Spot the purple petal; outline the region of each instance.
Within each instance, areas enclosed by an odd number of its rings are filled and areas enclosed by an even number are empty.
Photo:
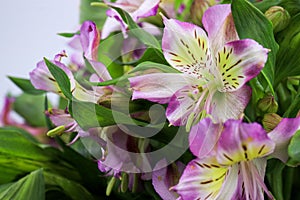
[[[100,35],[95,23],[91,21],[85,21],[82,25],[80,31],[80,39],[83,50],[85,54],[84,54],[86,58],[93,60],[97,60],[98,48],[100,40]]]
[[[152,183],[156,192],[159,194],[162,199],[169,200],[177,199],[178,195],[174,192],[169,190],[170,187],[173,186],[178,183],[179,177],[182,173],[184,169],[185,165],[180,162],[177,162],[167,167],[161,168],[160,165],[164,166],[168,163],[167,162],[166,160],[160,160],[156,165],[154,169],[155,170],[155,168],[159,168],[161,170],[157,170],[152,172]],[[176,166],[175,170],[174,168],[175,164]]]
[[[65,126],[65,132],[77,132],[81,130],[81,129],[77,123],[71,116],[69,113],[64,110],[52,109],[46,112],[47,115],[55,126]]]
[[[272,156],[279,159],[285,163],[288,159],[288,151],[287,153],[288,146],[290,142],[291,137],[300,129],[300,117],[296,118],[283,118],[281,121],[274,130],[269,133],[268,134],[269,138],[271,138],[271,140],[275,142],[276,146],[274,151],[272,154]]]
[[[210,45],[208,39],[204,30],[197,26],[190,23],[180,21],[172,19],[166,19],[164,16],[164,22],[165,26],[162,41],[162,47],[164,54],[164,56],[171,66],[186,74],[190,74],[194,76],[199,79],[202,77],[201,70],[205,69],[206,67],[211,65],[212,61],[212,57],[210,51]]]
[[[198,88],[195,88],[191,86],[186,86],[175,92],[175,93],[171,98],[168,105],[166,112],[166,115],[170,123],[171,124],[175,126],[181,126],[186,124],[191,114],[195,114],[193,118],[197,118],[197,114],[201,113],[200,112],[196,107],[197,101],[195,101],[195,99],[199,99],[200,94]]]
[[[37,65],[37,66],[30,74],[29,73],[31,82],[36,89],[44,90],[47,91],[57,93],[62,95],[61,91],[56,81],[50,72],[44,61],[40,61]],[[71,71],[65,65],[58,61],[52,61],[53,63],[59,67],[66,73],[70,80],[71,86],[71,90],[75,88],[75,80]]]
[[[108,17],[105,22],[102,29],[101,35],[101,39],[105,39],[106,38],[113,32],[121,30],[125,38],[127,37],[127,32],[126,34],[127,26],[123,20],[122,19],[120,15],[114,10],[108,10],[106,13]]]
[[[144,0],[142,4],[139,5],[138,9],[133,12],[132,15],[133,20],[138,20],[140,18],[144,18],[156,15],[157,13],[160,1],[161,0]]]
[[[214,148],[220,136],[221,132],[223,128],[220,124],[214,124],[210,118],[206,118],[202,120],[197,124],[198,125],[193,126],[190,132],[189,137],[190,150],[196,157],[201,158],[202,158],[208,155]]]
[[[228,119],[239,119],[243,113],[251,97],[251,89],[249,86],[245,85],[243,87],[236,91],[232,92],[215,92],[215,93],[212,98],[211,103],[211,111],[209,112],[212,116],[213,119],[218,122],[224,122]]]
[[[131,88],[133,89],[133,94],[132,99],[146,99],[155,102],[162,103],[160,104],[168,103],[170,99],[176,91],[185,86],[194,83],[195,79],[193,77],[178,73],[155,73],[129,78]]]
[[[231,8],[229,4],[224,4],[222,5],[216,5],[211,7],[207,9],[203,16],[202,21],[204,27],[208,34],[209,39],[212,43],[213,50],[214,52],[218,51],[221,46],[230,41],[236,40],[239,39],[239,38],[236,31],[233,19],[231,13]]]
[[[112,78],[109,73],[106,67],[103,63],[97,61],[89,60],[89,61],[93,68],[96,72],[98,76],[99,77],[101,82],[109,80],[113,79]]]
[[[218,152],[217,157],[219,163],[225,165],[231,165],[243,161],[248,161],[257,158],[265,156],[273,152],[275,147],[275,143],[270,139],[264,129],[259,124],[255,123],[247,124],[242,122],[238,120],[227,120],[224,125],[223,131],[219,139],[217,146],[218,147],[217,152]]]
[[[245,83],[258,75],[265,64],[267,60],[267,56],[268,50],[263,47],[253,40],[249,39],[245,39],[243,40],[239,40],[227,43],[223,48],[218,51],[217,67],[222,78],[223,88],[218,89],[221,91],[234,91],[242,87]]]

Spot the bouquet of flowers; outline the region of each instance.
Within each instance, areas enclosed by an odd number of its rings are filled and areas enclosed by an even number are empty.
[[[300,198],[299,188],[300,140],[300,58],[297,53],[300,48],[300,2],[296,0],[265,0],[261,1],[233,0],[129,0],[103,1],[81,0],[81,28],[73,33],[60,33],[69,39],[68,45],[75,50],[69,53],[63,50],[50,58],[43,58],[30,73],[28,79],[9,77],[25,93],[19,96],[6,98],[1,115],[0,142],[0,199],[79,199],[188,199],[256,200],[271,199],[284,200]],[[16,122],[10,114],[14,111],[24,118],[24,123]],[[50,92],[57,95],[57,100],[48,97]]]

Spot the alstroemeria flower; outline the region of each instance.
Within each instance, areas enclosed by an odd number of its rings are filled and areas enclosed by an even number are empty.
[[[169,103],[166,113],[167,117],[171,124],[177,126],[191,123],[204,117],[207,113],[211,115],[215,121],[225,121],[231,118],[238,119],[245,108],[250,98],[251,92],[250,88],[244,84],[259,74],[267,59],[268,50],[263,47],[253,40],[249,39],[238,40],[238,38],[231,13],[230,5],[217,5],[208,9],[203,16],[203,25],[207,32],[208,36],[202,28],[192,24],[171,19],[164,18],[165,27],[162,42],[162,46],[165,57],[172,67],[177,69],[182,73],[156,73],[130,78],[130,83],[133,90],[133,99],[147,99],[151,101],[162,103]]]
[[[50,72],[45,62],[46,61],[41,61],[37,63],[37,67],[29,74],[30,76],[30,80],[33,86],[37,89],[38,89],[50,92],[56,93],[64,97],[64,96],[58,84],[55,79]],[[63,70],[65,72],[69,79],[71,88],[70,88],[72,93],[75,98],[81,101],[96,102],[97,102],[98,98],[96,94],[92,91],[86,89],[77,82],[74,77],[71,71],[67,66],[62,63],[61,62],[61,58],[66,56],[65,50],[61,53],[57,54],[52,62],[57,66]]]
[[[248,199],[264,200],[264,191],[270,199],[274,199],[264,183],[264,179],[267,159],[267,155],[278,158],[284,162],[288,159],[287,146],[291,138],[296,131],[300,129],[300,118],[284,118],[273,131],[268,133],[257,123],[248,124],[238,120],[229,120],[224,124],[213,124],[210,118],[206,118],[192,128],[190,136],[190,148],[192,152],[197,158],[191,161],[187,166],[178,184],[172,188],[184,199],[221,199],[225,200]],[[207,142],[210,141],[213,148],[208,148]]]
[[[96,61],[98,56],[98,48],[100,41],[100,33],[98,29],[97,28],[95,23],[91,21],[85,21],[81,26],[79,36],[78,34],[74,35],[69,43],[69,44],[72,48],[76,50],[76,51],[77,52],[72,55],[71,56],[71,60],[72,62],[80,67],[84,66],[84,60],[82,56],[82,52],[84,52],[84,56],[89,60],[93,60]]]
[[[137,23],[140,18],[145,18],[151,16],[156,15],[158,8],[158,7],[160,0],[117,0],[115,3],[104,1],[107,5],[120,8],[125,11],[129,13],[133,20]],[[111,32],[122,30],[123,33],[126,37],[126,33],[127,25],[122,19],[120,15],[114,10],[110,9],[106,13],[108,17],[105,22],[101,33],[101,38],[103,39],[109,36]]]

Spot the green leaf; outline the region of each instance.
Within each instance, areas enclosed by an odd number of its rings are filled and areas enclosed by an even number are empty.
[[[70,100],[72,99],[72,95],[71,90],[70,80],[66,74],[61,68],[54,64],[50,61],[45,58],[44,59],[45,63],[47,66],[53,77],[54,77],[58,84],[63,94]]]
[[[288,147],[288,153],[289,157],[295,161],[298,161],[296,162],[300,163],[300,130],[295,133],[295,134],[292,138]]]
[[[30,94],[36,95],[45,93],[45,91],[35,89],[33,85],[31,84],[30,80],[26,79],[20,78],[9,76],[7,77],[23,91]]]
[[[0,199],[9,199],[22,200],[26,199],[31,200],[40,200],[45,199],[45,186],[43,174],[43,170],[39,169],[31,173],[25,177],[16,182],[12,184],[5,190],[0,192]]]
[[[272,159],[268,161],[267,166],[267,171],[266,175],[269,183],[272,194],[274,195],[276,200],[283,200],[283,171],[285,167],[285,165],[280,161],[276,159]]]
[[[278,85],[281,81],[289,76],[295,76],[300,75],[300,57],[294,55],[298,55],[300,47],[300,13],[298,14],[292,18],[287,28],[280,32],[278,36],[278,41],[280,45],[279,51],[277,57],[276,69],[275,74],[275,85]]]
[[[0,128],[0,154],[7,154],[12,156],[26,158],[34,160],[43,161],[47,161],[49,160],[48,156],[43,153],[43,149],[35,144],[29,141],[18,132],[17,131],[4,129]]]
[[[118,118],[118,123],[123,124],[130,124],[134,125],[136,124],[141,125],[145,125],[146,124],[132,119],[124,113],[116,111],[112,111],[112,110],[107,108],[100,105],[95,104],[86,102],[82,102],[74,101],[69,105],[71,105],[71,109],[70,109],[72,116],[83,129],[88,129],[94,127],[102,127],[114,125],[117,123],[114,119],[116,115]]]
[[[156,62],[154,63],[168,64],[168,62],[166,61],[162,52],[152,48],[147,48],[142,56],[137,60],[126,63],[122,63],[122,64],[129,65],[137,65],[147,61]]]
[[[296,117],[296,116],[300,109],[300,88],[299,86],[298,91],[296,97],[292,101],[288,108],[284,114],[283,117]]]
[[[93,196],[81,185],[76,182],[70,180],[56,174],[47,172],[45,170],[44,174],[45,182],[48,185],[54,185],[59,187],[66,195],[70,197],[74,200],[94,200]]]
[[[7,131],[18,132],[20,134],[28,140],[33,143],[38,143],[38,140],[31,134],[24,130],[24,129],[13,126],[4,126],[6,127],[1,127],[0,132],[3,131]]]
[[[70,38],[74,36],[75,35],[80,34],[79,30],[78,32],[74,33],[58,33],[58,35],[66,38]]]
[[[44,95],[31,95],[25,93],[17,97],[13,105],[14,110],[21,116],[25,119],[28,124],[35,127],[45,127],[46,123],[44,111],[45,111],[44,106]]]
[[[300,12],[300,1],[298,0],[281,0],[280,6],[284,7],[291,15],[291,16],[295,15]]]
[[[30,141],[19,132],[14,130],[0,128],[0,171],[1,169],[0,178],[0,183],[6,183],[15,179],[16,177],[37,169],[42,168],[52,171],[69,178],[73,180],[79,180],[80,178],[78,174],[73,167],[61,159],[61,152],[53,147],[42,147],[38,143]]]
[[[241,39],[250,38],[255,40],[263,46],[271,50],[268,55],[268,59],[266,64],[262,71],[262,74],[268,83],[269,87],[273,94],[274,94],[273,86],[272,86],[274,79],[274,70],[275,66],[276,54],[278,50],[278,45],[274,38],[272,26],[271,22],[256,8],[252,4],[245,0],[232,0],[232,13],[238,34]]]
[[[163,72],[170,73],[179,73],[179,71],[172,67],[167,65],[157,63],[153,62],[149,62],[148,61],[141,63],[134,68],[134,69],[129,72],[130,73],[134,73],[139,71],[143,71],[151,69],[157,69]]]

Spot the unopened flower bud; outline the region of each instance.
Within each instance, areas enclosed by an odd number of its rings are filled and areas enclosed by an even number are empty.
[[[194,0],[192,5],[190,9],[192,22],[199,25],[202,25],[202,18],[204,13],[210,6],[214,5],[214,1],[210,0]]]
[[[265,12],[265,16],[272,22],[273,26],[273,28],[274,32],[278,32],[284,29],[288,24],[290,20],[290,16],[288,12],[283,8],[279,6],[272,6]]]
[[[272,131],[279,123],[282,119],[280,116],[274,113],[268,113],[264,115],[262,122],[264,129],[268,132]]]
[[[264,113],[276,113],[278,109],[278,104],[275,99],[273,95],[269,94],[266,95],[266,96],[258,101],[258,108]]]

